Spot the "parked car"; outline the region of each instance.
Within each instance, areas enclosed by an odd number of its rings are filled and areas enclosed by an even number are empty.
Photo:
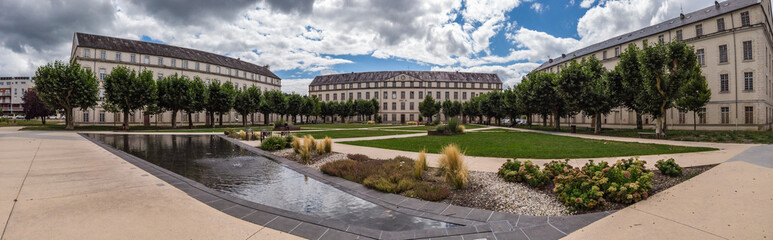
[[[16,115],[16,117],[14,118],[19,119],[25,119],[25,115]]]

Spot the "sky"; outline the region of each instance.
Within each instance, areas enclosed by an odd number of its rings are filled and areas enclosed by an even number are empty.
[[[153,42],[197,49],[240,59],[259,65],[269,65],[271,71],[283,79],[282,88],[283,92],[307,94],[309,84],[317,75],[371,71],[404,70],[461,71],[496,73],[507,87],[517,84],[523,76],[547,60],[609,38],[677,17],[681,11],[686,13],[712,5],[712,1],[698,0],[567,0],[563,1],[519,0],[229,0],[220,1],[202,0],[34,0],[0,0],[0,76],[33,76],[37,67],[58,60],[68,61],[71,52],[73,33],[80,32]]]

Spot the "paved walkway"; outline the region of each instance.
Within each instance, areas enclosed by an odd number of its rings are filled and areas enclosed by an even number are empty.
[[[238,219],[217,210],[189,196],[180,190],[141,170],[79,136],[74,132],[15,132],[20,128],[4,127],[0,129],[0,200],[0,226],[2,230],[0,239],[297,239],[297,237]]]
[[[708,171],[685,182],[655,195],[646,200],[619,211],[569,235],[566,239],[605,239],[612,235],[616,239],[773,239],[773,233],[773,177],[773,144],[753,148]]]
[[[686,167],[721,163],[746,150],[760,144],[741,144],[694,142],[650,139],[598,136],[594,135],[559,133],[491,126],[484,128],[472,129],[467,131],[489,130],[498,128],[528,132],[534,132],[591,139],[630,142],[662,144],[696,147],[710,147],[720,149],[715,151],[688,153],[651,155],[639,156],[641,160],[647,161],[647,167],[653,170],[656,160],[672,158],[679,164]],[[417,152],[404,151],[351,145],[345,144],[346,141],[373,140],[380,139],[414,137],[427,134],[406,134],[399,135],[341,139],[335,139],[334,151],[349,154],[364,154],[374,158],[386,159],[398,156],[417,157]],[[475,171],[496,172],[508,158],[466,156],[469,169]],[[613,163],[622,158],[628,158],[634,156],[623,156],[619,157],[569,159],[572,166],[581,167],[590,160],[598,161],[605,161]],[[427,154],[428,164],[434,167],[438,165],[439,154]],[[551,161],[565,159],[540,159],[518,158],[522,161],[529,160],[537,164],[542,165]]]

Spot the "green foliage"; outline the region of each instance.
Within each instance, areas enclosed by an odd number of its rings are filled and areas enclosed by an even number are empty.
[[[648,192],[653,188],[652,183],[653,174],[644,167],[647,162],[633,158],[629,159],[618,160],[616,164],[604,171],[604,175],[608,180],[606,185],[602,183],[603,190],[605,191],[605,197],[611,201],[622,203],[632,203],[637,202],[648,197]]]
[[[437,118],[433,120],[430,125],[436,126],[434,125],[439,125],[441,122],[439,118]]]
[[[413,179],[409,178],[405,178],[404,176],[384,174],[377,174],[369,176],[363,180],[362,184],[367,187],[383,192],[393,193],[397,194],[411,189],[417,184]]]
[[[272,136],[263,140],[260,147],[264,150],[267,151],[273,151],[285,148],[287,144],[286,139],[282,137],[278,136]]]
[[[105,96],[106,101],[113,105],[124,114],[124,129],[129,129],[129,119],[128,117],[130,113],[150,105],[155,105],[157,102],[157,87],[156,83],[153,79],[153,72],[145,70],[138,73],[125,66],[114,67],[111,73],[104,77]]]
[[[196,76],[193,80],[188,82],[188,97],[189,101],[184,106],[183,110],[187,112],[188,117],[189,121],[189,127],[193,128],[192,113],[203,111],[206,107],[209,100],[209,96],[207,86],[200,77]]]
[[[286,145],[285,143],[285,148],[289,148],[291,147],[291,143],[295,137],[292,135],[288,135],[284,137],[285,141]]]
[[[567,172],[554,178],[555,187],[554,188],[554,192],[558,193],[558,199],[566,205],[570,207],[570,209],[575,211],[580,210],[593,209],[605,203],[604,192],[602,191],[597,177],[593,177],[584,171],[576,168],[572,168]]]
[[[260,105],[261,95],[261,91],[256,86],[251,86],[245,90],[236,92],[234,104],[234,108],[238,113],[242,115],[242,122],[243,126],[247,126],[247,117],[251,114],[257,112]]]
[[[527,183],[530,187],[539,187],[545,184],[549,180],[548,176],[539,169],[539,166],[527,160],[526,162],[521,162],[517,160],[512,160],[512,161],[508,159],[504,165],[498,170],[498,176],[502,177],[505,181],[512,182],[523,182]]]
[[[172,128],[176,127],[177,121],[177,112],[183,109],[193,100],[189,98],[192,97],[191,90],[190,91],[191,84],[189,84],[190,80],[185,76],[179,76],[175,73],[174,75],[170,75],[158,80],[157,79],[158,97],[157,105],[161,108],[172,112]]]
[[[412,195],[408,196],[414,196],[424,200],[431,201],[439,201],[445,199],[451,193],[448,189],[444,187],[435,185],[430,183],[423,182],[416,185],[413,189]]]
[[[274,128],[277,128],[284,127],[285,121],[285,120],[280,118],[280,119],[275,120],[273,124]]]
[[[366,178],[369,173],[368,169],[362,168],[359,162],[353,160],[345,159],[326,163],[319,169],[324,173],[328,175],[340,177],[353,182],[361,183]]]
[[[419,110],[422,116],[423,116],[431,120],[433,116],[437,115],[440,110],[440,103],[435,101],[429,94],[427,94],[422,102],[419,103]]]
[[[682,168],[675,162],[673,158],[668,159],[664,161],[665,160],[658,160],[655,165],[660,171],[663,174],[671,177],[675,177],[681,175],[682,173]]]
[[[562,161],[557,161],[555,160],[545,164],[544,165],[543,171],[548,179],[552,179],[559,175],[563,174],[567,172],[571,169],[572,169],[572,166],[568,164],[569,159]]]
[[[55,114],[56,112],[48,108],[48,106],[40,100],[35,90],[34,89],[24,92],[22,99],[22,106],[24,111],[25,117],[28,120],[36,118],[41,117],[42,124],[45,124],[47,116]],[[2,113],[2,109],[0,109],[0,113]]]
[[[697,122],[698,118],[697,113],[699,110],[707,105],[711,98],[711,92],[705,78],[700,74],[700,70],[696,70],[692,74],[698,74],[692,76],[685,85],[682,86],[680,90],[681,96],[675,100],[675,104],[678,109],[688,111],[692,111],[694,114],[694,130],[697,130]]]
[[[73,108],[85,109],[93,107],[97,105],[99,84],[93,72],[89,69],[84,69],[76,62],[68,63],[57,61],[38,68],[35,74],[35,88],[40,99],[49,107],[53,110],[64,110],[66,117],[66,129],[73,129],[74,125]]]

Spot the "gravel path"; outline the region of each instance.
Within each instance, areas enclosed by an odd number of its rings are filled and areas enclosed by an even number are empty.
[[[454,192],[446,202],[456,205],[525,215],[546,216],[558,216],[571,215],[567,207],[565,206],[554,197],[531,188],[524,184],[506,182],[497,176],[496,173],[485,172],[469,171],[470,186],[464,190]]]

